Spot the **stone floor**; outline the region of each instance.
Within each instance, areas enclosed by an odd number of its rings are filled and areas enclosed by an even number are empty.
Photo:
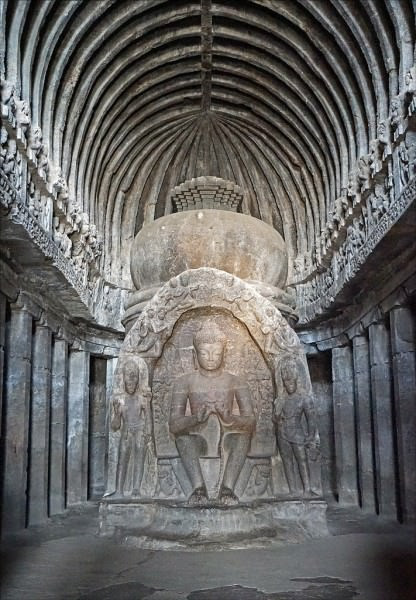
[[[107,539],[97,537],[97,507],[90,506],[60,518],[55,518],[45,526],[28,530],[3,544],[1,561],[2,579],[1,600],[312,600],[347,600],[357,598],[368,600],[416,600],[416,550],[415,537],[409,529],[376,518],[341,510],[330,510],[329,515],[332,537],[307,542],[302,544],[260,549],[207,552],[147,551],[118,545]]]

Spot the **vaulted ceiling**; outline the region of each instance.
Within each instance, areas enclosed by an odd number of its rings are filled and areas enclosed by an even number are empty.
[[[404,76],[414,61],[415,11],[411,0],[165,0],[12,0],[2,2],[2,16],[6,32],[4,52],[7,71],[1,75],[16,83],[22,98],[30,102],[33,124],[41,127],[55,165],[61,165],[71,192],[96,224],[104,243],[105,272],[114,281],[129,281],[122,257],[142,224],[172,211],[168,190],[191,177],[210,174],[234,181],[245,190],[244,211],[273,225],[285,237],[291,257],[312,250],[335,200],[348,185],[348,174],[359,156],[368,152],[370,140],[377,136],[377,124],[388,116],[391,99],[400,92]]]

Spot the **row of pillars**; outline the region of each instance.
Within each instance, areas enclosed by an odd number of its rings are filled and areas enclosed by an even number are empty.
[[[360,505],[363,509],[407,522],[416,519],[416,372],[415,349],[415,315],[410,307],[396,306],[383,318],[369,323],[367,328],[356,333],[348,345],[332,349],[333,407],[337,490],[339,502],[345,505]]]
[[[97,480],[104,485],[106,395],[107,396],[106,368],[108,361],[102,359],[92,360],[89,352],[52,329],[41,313],[34,316],[24,303],[7,305],[7,298],[0,293],[0,320],[1,324],[0,357],[4,382],[2,404],[1,443],[2,447],[1,486],[2,503],[1,532],[5,534],[17,531],[27,526],[44,523],[49,516],[60,514],[69,506],[78,504],[87,500]],[[90,461],[91,452],[100,457],[98,461]],[[99,376],[91,379],[90,368]]]

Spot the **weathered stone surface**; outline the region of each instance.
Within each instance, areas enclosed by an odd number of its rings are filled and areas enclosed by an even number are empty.
[[[302,382],[310,390],[304,355],[294,333],[272,305],[255,291],[252,286],[224,272],[211,269],[200,269],[186,272],[165,285],[148,304],[126,339],[118,373],[122,373],[122,360],[135,360],[143,373],[144,385],[149,385],[154,372],[153,402],[153,414],[156,445],[156,451],[160,457],[177,457],[175,445],[170,438],[165,394],[169,392],[170,381],[180,373],[191,372],[194,366],[192,337],[204,322],[213,321],[218,327],[222,323],[230,348],[226,355],[228,367],[234,374],[246,371],[252,381],[251,395],[257,404],[257,427],[251,445],[250,455],[262,457],[273,455],[275,446],[272,419],[273,386],[278,394],[283,393],[283,386],[280,379],[280,361],[286,352],[299,359],[303,369]],[[119,374],[120,383],[115,382],[115,399],[119,388],[122,395],[124,388]],[[175,366],[175,347],[180,351],[176,359],[180,362]],[[253,340],[265,352],[262,356]],[[226,316],[224,308],[234,316]],[[165,346],[173,332],[173,339]],[[243,325],[249,329],[249,336]]]
[[[389,333],[385,324],[381,322],[370,325],[369,330],[371,377],[371,390],[374,414],[375,458],[377,473],[377,499],[380,512],[386,514],[396,514],[396,478],[394,458],[394,440],[393,417],[394,413],[392,389],[390,347]]]
[[[321,501],[311,501],[263,502],[254,507],[241,506],[224,509],[217,508],[189,507],[150,503],[134,503],[122,504],[115,502],[103,501],[100,505],[100,534],[114,536],[127,543],[150,549],[182,549],[237,548],[262,545],[274,542],[297,542],[328,535],[326,519],[326,503]],[[181,531],[178,537],[178,524],[180,524]]]
[[[50,515],[60,514],[65,509],[66,479],[66,444],[67,414],[68,374],[68,344],[66,340],[56,336],[53,343],[52,358],[51,404],[50,411],[50,454],[49,511]]]
[[[332,392],[331,352],[319,353],[312,356],[308,356],[308,364],[315,401],[315,408],[319,425],[322,478],[322,485],[324,497],[333,502],[336,493],[337,487],[335,466],[334,421],[334,410]]]
[[[6,385],[5,389],[6,417],[3,425],[5,433],[4,457],[3,461],[4,476],[2,506],[2,532],[6,533],[16,531],[26,526],[27,457],[28,453],[28,434],[30,407],[31,368],[32,346],[32,316],[21,306],[13,305],[12,309],[7,344],[6,367]]]
[[[166,282],[185,270],[202,267],[210,267],[225,271],[243,279],[261,281],[281,288],[285,286],[287,275],[287,251],[282,238],[273,228],[258,220],[247,216],[213,209],[207,210],[200,209],[166,216],[143,227],[135,239],[131,254],[131,272],[133,281],[137,289],[152,287]],[[152,247],[152,259],[151,264],[146,261],[150,247]],[[153,243],[157,239],[157,246]]]
[[[319,440],[325,467],[324,486],[329,499],[334,490],[333,473],[337,460],[339,499],[381,512],[409,521],[415,513],[415,370],[412,325],[415,302],[416,212],[416,76],[414,34],[415,8],[411,2],[248,2],[242,11],[236,2],[36,2],[32,0],[5,0],[0,3],[0,288],[10,305],[25,291],[25,306],[34,321],[47,314],[49,335],[58,331],[76,349],[112,363],[122,343],[122,309],[127,332],[135,329],[137,354],[131,353],[146,387],[130,394],[117,380],[125,364],[115,374],[121,401],[145,408],[145,427],[129,437],[146,444],[142,495],[186,500],[193,492],[175,436],[170,430],[169,397],[179,376],[184,376],[185,418],[196,417],[189,383],[196,375],[193,336],[204,319],[216,321],[230,337],[222,368],[249,389],[256,425],[238,477],[230,487],[238,500],[273,498],[288,492],[293,469],[297,494],[321,489]],[[34,350],[32,380],[27,390],[27,367],[10,379],[11,331],[16,325],[5,299],[0,298],[0,322],[8,330],[5,346],[0,333],[0,373],[4,348],[6,378],[0,428],[6,459],[0,473],[2,495],[21,493],[16,503],[30,510],[20,522],[34,522],[37,509],[44,518],[45,466],[48,394],[52,413],[50,459],[49,510],[62,511],[68,467],[68,497],[84,502],[87,471],[92,496],[103,490],[104,456],[109,451],[108,492],[115,492],[119,455],[127,466],[125,487],[128,494],[140,461],[129,455],[125,422],[109,434],[108,448],[104,448],[104,407],[115,410],[92,381],[90,411],[87,388],[93,377],[84,363],[70,378],[68,464],[61,444],[67,430],[65,345],[54,347],[54,382],[49,395],[38,367],[48,356]],[[277,328],[258,295],[246,300],[253,290],[278,309],[291,327],[296,323],[319,361],[333,350],[335,379],[317,382],[313,401],[303,353],[280,347],[279,332],[289,332],[280,321]],[[199,458],[209,497],[217,499],[222,472],[235,458],[234,448],[217,405],[207,424],[210,454],[218,436],[220,451]],[[224,298],[203,302],[181,271],[203,266],[218,267],[247,281],[241,297],[223,280]],[[288,391],[283,367],[284,354],[296,354],[296,392]],[[145,287],[132,291],[129,251],[149,231],[132,278]],[[233,398],[233,411],[239,412],[238,388],[216,378]],[[29,498],[23,484],[29,432]],[[21,433],[14,457],[7,441],[14,431]],[[189,223],[173,238],[165,223]],[[287,419],[292,422],[289,445],[282,444]],[[172,287],[152,304],[162,283]],[[196,432],[189,429],[185,442],[192,448]],[[344,345],[354,360],[336,355]],[[320,435],[311,440],[317,413]],[[181,306],[172,320],[167,316],[172,306]],[[18,341],[16,366],[23,364]],[[33,412],[28,417],[27,398],[31,396]],[[265,308],[258,319],[255,303]],[[214,219],[216,207],[227,210]],[[334,392],[333,412],[327,405]]]
[[[353,338],[354,388],[356,415],[358,461],[358,473],[360,497],[360,503],[364,509],[373,512],[375,511],[375,498],[374,494],[375,486],[374,444],[372,415],[371,382],[368,341],[366,336],[362,335],[358,335]]]
[[[243,190],[232,182],[217,177],[203,176],[185,182],[180,185],[175,187],[171,192],[171,200],[177,212],[189,210],[208,209],[214,209],[227,210],[235,212],[240,208],[243,198]]]
[[[2,436],[3,427],[2,429],[3,408],[4,368],[5,345],[6,339],[6,311],[7,299],[4,294],[0,293],[0,383],[1,381],[0,390],[0,439]]]
[[[411,597],[416,583],[414,538],[406,533],[406,528],[380,518],[364,516],[360,510],[328,510],[328,520],[332,536],[312,539],[300,544],[272,544],[268,547],[220,552],[169,552],[145,550],[114,542],[110,539],[96,535],[98,524],[96,507],[90,506],[84,510],[71,511],[64,520],[55,518],[45,527],[25,531],[18,538],[18,546],[4,543],[2,566],[5,572],[2,582],[2,600],[58,600],[175,600],[196,599],[211,600],[253,600],[258,593],[263,600],[349,600],[362,596],[366,600],[403,600]]]
[[[174,438],[177,451],[190,481],[192,492],[188,502],[193,503],[207,503],[209,493],[202,471],[199,459],[220,456],[220,473],[215,491],[219,500],[227,503],[239,502],[234,490],[250,448],[256,421],[250,390],[247,382],[243,377],[234,375],[224,369],[224,356],[227,339],[214,320],[208,318],[203,321],[202,328],[193,335],[193,343],[196,369],[177,378],[173,383],[169,422],[169,429]]]
[[[107,412],[106,380],[107,360],[96,357],[91,358],[89,411],[89,454],[88,458],[89,464],[88,472],[89,488],[89,498],[102,497],[105,491],[105,481],[106,475],[105,470],[107,438],[106,422]]]
[[[416,381],[415,344],[415,325],[414,316],[409,308],[396,307],[390,314],[390,324],[393,358],[393,368],[395,419],[395,426],[397,430],[398,462],[401,508],[403,512],[403,520],[408,521],[416,519],[416,470],[414,466],[416,462]]]
[[[354,387],[352,364],[352,352],[349,346],[334,348],[332,354],[333,392],[334,416],[335,454],[337,481],[337,492],[340,503],[347,505],[352,504],[358,504],[357,475],[357,459],[355,435],[355,420]]]
[[[67,467],[66,484],[66,499],[67,505],[77,504],[87,500],[88,490],[88,434],[89,412],[89,387],[90,355],[86,351],[71,348],[69,355],[67,436],[67,454],[66,463]]]
[[[51,353],[52,333],[45,323],[36,323],[33,339],[32,356],[31,396],[30,417],[30,432],[28,482],[28,525],[37,525],[46,521],[48,514],[49,460],[50,418],[51,370]]]
[[[167,282],[147,304],[126,337],[114,377],[109,454],[112,458],[106,496],[125,497],[125,520],[129,520],[129,506],[139,498],[152,499],[156,511],[159,504],[175,501],[183,506],[216,507],[223,510],[244,504],[254,522],[256,501],[267,498],[307,498],[310,502],[322,495],[320,465],[320,442],[312,389],[305,356],[296,335],[275,307],[250,284],[226,272],[208,268],[187,271]],[[182,540],[183,528],[174,528],[178,544]],[[211,525],[206,523],[205,535],[209,541]]]

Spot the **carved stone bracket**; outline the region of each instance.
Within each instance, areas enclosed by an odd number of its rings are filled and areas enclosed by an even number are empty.
[[[0,201],[2,210],[7,213],[13,203],[16,202],[19,196],[19,191],[6,175],[0,167]]]
[[[37,246],[38,246],[46,257],[52,259],[55,266],[57,266],[77,292],[82,300],[87,306],[91,305],[91,293],[84,286],[78,272],[64,256],[55,243],[39,224],[37,220],[33,218],[27,207],[19,200],[18,200],[11,205],[10,215],[10,219],[15,223],[23,226]]]

